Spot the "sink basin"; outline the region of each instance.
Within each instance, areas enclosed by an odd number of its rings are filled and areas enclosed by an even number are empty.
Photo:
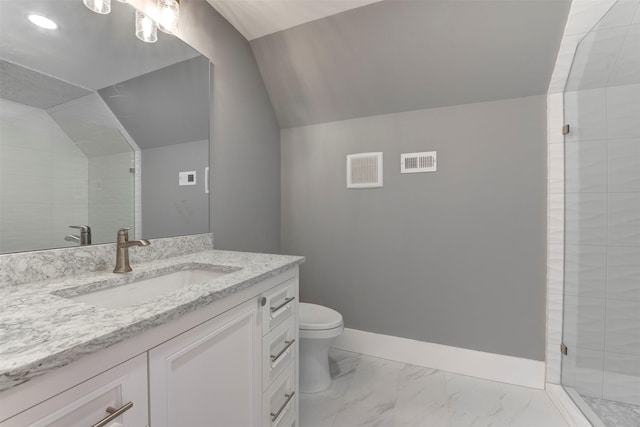
[[[124,285],[112,287],[66,298],[79,302],[106,308],[119,308],[134,305],[164,294],[170,293],[193,284],[208,283],[231,272],[232,271],[220,271],[200,269],[188,269],[137,281]]]

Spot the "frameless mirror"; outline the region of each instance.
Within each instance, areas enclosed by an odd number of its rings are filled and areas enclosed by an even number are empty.
[[[93,244],[114,242],[118,227],[130,227],[135,238],[152,238],[209,232],[208,160],[209,156],[209,121],[211,68],[208,60],[176,37],[159,32],[156,44],[145,43],[136,38],[134,28],[134,8],[125,3],[112,2],[110,15],[99,15],[86,8],[81,0],[56,1],[44,0],[1,0],[0,5],[0,253],[80,245],[81,230],[69,227],[87,225],[91,227]],[[28,19],[34,13],[55,21],[59,28],[51,30],[35,26]]]

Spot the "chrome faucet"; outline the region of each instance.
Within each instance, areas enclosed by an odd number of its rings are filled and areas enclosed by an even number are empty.
[[[73,225],[69,228],[80,229],[80,235],[72,235],[72,234],[64,236],[64,240],[68,241],[72,241],[78,243],[82,246],[87,245],[91,245],[91,228],[87,225],[79,225],[77,226]]]
[[[113,273],[124,273],[132,271],[129,261],[129,256],[128,249],[132,246],[146,246],[151,244],[147,239],[128,241],[128,234],[129,228],[122,228],[118,230],[117,236],[116,263]]]

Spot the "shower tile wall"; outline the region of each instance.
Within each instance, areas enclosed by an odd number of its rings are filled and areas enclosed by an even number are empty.
[[[135,230],[134,211],[134,177],[130,170],[134,165],[134,156],[132,151],[98,156],[89,158],[89,222],[92,226],[93,240],[94,244],[111,242],[115,241],[117,230],[122,227],[128,227]]]
[[[564,342],[570,351],[563,361],[562,378],[563,384],[572,386],[583,395],[640,405],[640,84],[626,85],[565,92],[565,121],[571,125],[571,133],[565,137],[565,235]]]
[[[0,98],[0,252],[12,252],[54,247],[75,246],[75,243],[64,241],[64,235],[74,232],[67,226],[86,223],[88,214],[87,207],[87,183],[88,165],[87,158],[75,145],[44,110],[6,100]]]

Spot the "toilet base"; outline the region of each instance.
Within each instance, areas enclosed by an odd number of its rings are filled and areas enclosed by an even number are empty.
[[[301,393],[315,393],[323,391],[329,388],[332,382],[329,365],[329,359],[328,355],[331,344],[342,331],[342,326],[331,337],[325,338],[306,338],[301,335],[299,349],[300,367],[299,371],[300,381],[299,387]]]

